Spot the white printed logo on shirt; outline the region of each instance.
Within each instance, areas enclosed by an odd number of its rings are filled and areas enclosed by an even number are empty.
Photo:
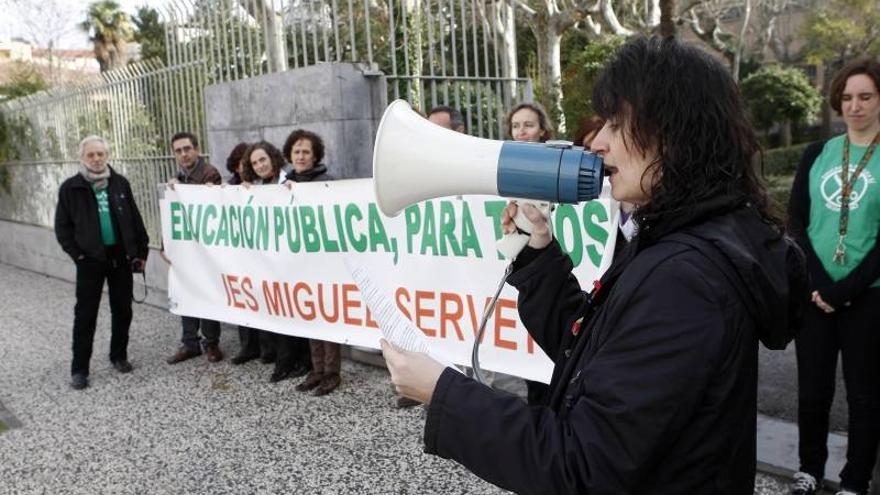
[[[838,166],[826,172],[821,179],[820,189],[827,208],[833,211],[840,211],[842,191],[842,183],[841,174],[842,168]],[[871,173],[867,170],[863,170],[860,174],[855,184],[850,193],[849,204],[850,210],[858,210],[861,201],[868,189],[870,185],[876,182]],[[852,163],[849,168],[850,176],[855,169],[857,165]]]

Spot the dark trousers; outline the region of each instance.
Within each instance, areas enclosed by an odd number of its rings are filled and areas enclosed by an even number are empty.
[[[200,351],[200,345],[199,330],[201,330],[205,345],[215,344],[219,344],[220,332],[220,323],[216,321],[186,316],[181,316],[182,328],[182,337],[181,342],[186,349],[193,351]]]
[[[275,365],[275,370],[279,372],[289,371],[299,367],[303,367],[311,368],[310,355],[310,348],[308,339],[288,335],[276,334],[277,344],[277,353]]]
[[[107,280],[111,313],[111,338],[109,359],[113,362],[127,359],[127,349],[129,338],[129,330],[132,318],[132,302],[133,280],[131,270],[119,248],[108,249],[108,261],[83,260],[77,263],[76,278],[76,303],[74,311],[73,340],[72,346],[73,356],[71,367],[72,374],[89,374],[89,364],[92,353],[98,313],[105,279]]]
[[[849,417],[847,461],[840,475],[842,489],[863,493],[867,490],[880,440],[880,330],[880,289],[869,289],[846,307],[837,308],[834,313],[826,314],[811,304],[805,316],[805,325],[796,340],[799,408],[798,412],[800,469],[822,480],[827,458],[827,438],[829,427],[829,413],[835,389],[835,378],[838,352],[842,357],[843,376],[846,388]]]
[[[262,356],[274,358],[276,355],[276,343],[275,334],[259,329],[243,326],[238,326],[241,349],[239,355],[243,356],[254,357]]]
[[[309,340],[313,370],[317,372],[330,373],[339,373],[341,368],[341,345],[337,343],[313,339]]]
[[[870,495],[880,495],[880,449],[877,455],[878,458],[875,464],[873,472],[873,476],[871,484],[871,490]]]

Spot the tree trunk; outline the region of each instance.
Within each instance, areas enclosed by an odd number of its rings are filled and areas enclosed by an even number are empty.
[[[501,45],[500,49],[502,76],[506,79],[512,79],[518,77],[518,70],[516,48],[516,40],[515,11],[511,1],[502,1],[495,5],[499,10],[497,18]],[[516,81],[508,80],[503,86],[503,100],[506,106],[510,108],[517,97],[516,86]]]
[[[239,0],[240,5],[255,21],[264,31],[264,39],[269,73],[287,70],[287,58],[281,14],[274,10],[271,3],[267,4],[266,0],[260,0],[256,2],[249,0]]]
[[[424,64],[422,6],[421,0],[407,0],[406,5],[408,13],[406,30],[409,47],[410,66],[409,71],[412,78],[412,83],[408,90],[408,100],[415,106],[426,112],[431,109],[425,108],[424,93],[422,89],[422,79]]]
[[[745,0],[743,20],[743,24],[741,28],[738,42],[732,65],[732,75],[735,82],[740,80],[739,72],[740,74],[740,69],[747,31],[750,19],[751,9],[751,0]]]
[[[659,22],[660,30],[660,35],[664,37],[674,37],[676,34],[676,28],[673,19],[673,15],[675,8],[675,0],[660,0],[659,6],[660,16]]]
[[[818,69],[822,73],[820,93],[823,95],[821,107],[821,122],[820,139],[827,139],[831,137],[832,133],[832,110],[830,104],[830,100],[828,96],[828,89],[831,83],[833,75],[830,64],[822,63]]]
[[[656,29],[660,26],[662,14],[661,13],[660,0],[646,0],[646,13],[645,17],[646,21],[646,26],[652,30]]]
[[[782,122],[780,126],[781,143],[782,147],[790,147],[792,144],[792,124],[790,120],[785,120],[787,121]]]
[[[560,56],[561,36],[551,25],[540,32],[535,32],[537,42],[538,58],[540,67],[539,72],[541,80],[541,100],[546,106],[551,118],[556,122],[558,133],[564,134],[566,130],[566,124],[562,106],[561,73],[561,60]]]

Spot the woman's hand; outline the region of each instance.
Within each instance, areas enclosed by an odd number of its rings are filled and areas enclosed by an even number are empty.
[[[531,204],[526,203],[522,207],[522,212],[527,219],[532,223],[533,227],[528,243],[529,247],[536,249],[542,249],[549,245],[552,240],[547,220],[541,212]],[[503,211],[502,216],[502,229],[505,234],[515,233],[517,229],[514,219],[518,211],[518,204],[514,201],[510,201]]]
[[[816,304],[820,309],[827,313],[831,313],[835,311],[835,308],[834,308],[824,301],[818,291],[813,291],[811,296],[812,302]]]
[[[381,348],[396,391],[400,395],[427,404],[432,396],[438,380],[445,367],[441,364],[425,354],[412,352],[400,349],[384,339],[380,339]]]
[[[295,184],[296,184],[295,181],[290,180],[286,180],[283,184],[288,190],[292,190]]]

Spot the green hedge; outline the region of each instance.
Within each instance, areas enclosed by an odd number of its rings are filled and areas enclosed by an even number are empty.
[[[768,150],[763,153],[764,176],[779,175],[793,175],[795,172],[805,149],[809,143],[804,143],[785,148],[779,148]]]
[[[791,188],[794,176],[793,175],[774,175],[765,177],[766,183],[769,194],[777,210],[781,214],[786,215],[787,211]]]

